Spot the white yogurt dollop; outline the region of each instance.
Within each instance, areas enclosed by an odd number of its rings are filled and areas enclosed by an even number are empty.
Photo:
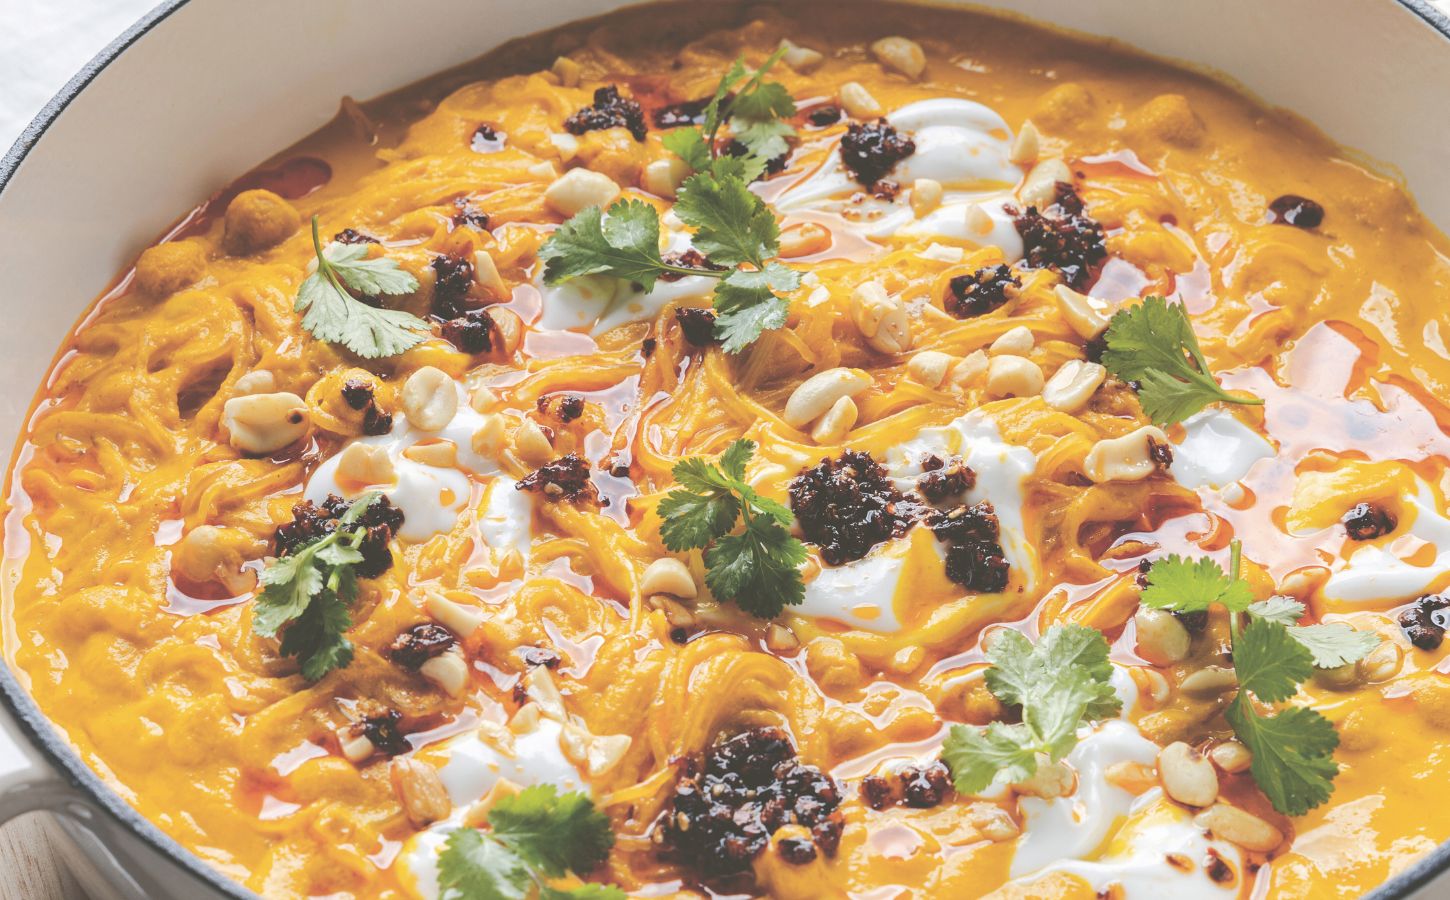
[[[513,756],[503,752],[476,733],[460,735],[449,740],[443,749],[449,759],[438,772],[454,806],[453,815],[408,839],[396,863],[412,879],[404,878],[415,896],[429,900],[437,900],[441,895],[438,878],[438,857],[450,833],[463,825],[469,806],[487,794],[501,778],[523,787],[539,784],[554,784],[560,792],[587,791],[588,786],[578,769],[564,757],[560,744],[561,725],[543,717],[534,731],[515,736]]]
[[[1105,774],[1112,765],[1126,761],[1152,766],[1160,749],[1124,720],[1105,722],[1065,757],[1078,776],[1075,794],[1050,800],[1024,796],[1019,802],[1025,824],[1010,871],[1015,880],[1030,881],[1053,871],[1072,873],[1103,893],[1115,884],[1127,900],[1156,900],[1163,897],[1211,900],[1237,896],[1235,889],[1216,883],[1202,868],[1210,849],[1237,870],[1242,868],[1240,851],[1225,842],[1212,841],[1192,823],[1190,812],[1167,801],[1156,787],[1137,797],[1109,782]],[[1098,852],[1117,827],[1123,829],[1107,852]],[[1191,863],[1187,870],[1169,861],[1170,854]]]
[[[484,417],[469,406],[462,386],[454,385],[459,394],[459,409],[447,425],[436,431],[425,431],[412,425],[401,415],[397,416],[392,431],[384,435],[358,437],[350,442],[385,448],[397,476],[393,484],[366,486],[340,482],[337,474],[342,452],[322,462],[310,477],[304,489],[304,498],[320,504],[332,493],[350,500],[367,490],[377,490],[404,512],[404,522],[397,535],[408,541],[421,541],[452,530],[471,500],[474,477],[497,476],[500,470],[496,461],[472,450],[472,437],[485,423]],[[513,486],[507,479],[495,479],[490,485],[481,529],[487,543],[496,547],[516,547],[527,555],[531,517],[530,499],[525,493],[508,490]],[[405,456],[405,451],[419,443],[440,439],[450,441],[456,446],[456,464],[451,467],[427,465]]]
[[[1324,585],[1323,595],[1330,600],[1361,603],[1368,602],[1409,600],[1423,595],[1450,571],[1450,520],[1440,513],[1429,486],[1420,481],[1418,494],[1404,498],[1402,512],[1413,511],[1413,521],[1408,523],[1407,534],[1434,547],[1437,554],[1427,566],[1413,565],[1399,558],[1387,547],[1367,545],[1355,550],[1342,568],[1332,574]]]
[[[587,790],[587,785],[576,767],[564,757],[560,747],[561,724],[551,719],[541,717],[537,729],[515,737],[514,755],[507,755],[475,733],[461,735],[449,741],[445,749],[450,760],[438,772],[455,806],[470,804],[482,798],[502,778],[519,785],[554,784],[562,792]]]
[[[1025,825],[1011,868],[1013,878],[1035,873],[1060,860],[1085,857],[1102,844],[1119,818],[1127,814],[1136,799],[1133,794],[1109,783],[1105,777],[1106,770],[1115,763],[1130,761],[1152,766],[1155,762],[1159,748],[1145,738],[1130,723],[1115,720],[1104,723],[1099,729],[1086,737],[1067,755],[1066,762],[1077,772],[1077,789],[1074,794],[1050,800],[1026,796],[1019,801]]]
[[[1231,845],[1209,840],[1201,829],[1193,824],[1187,810],[1169,808],[1166,801],[1159,801],[1166,807],[1153,818],[1162,820],[1134,829],[1127,839],[1128,846],[1124,851],[1105,854],[1094,860],[1066,860],[1047,867],[1044,871],[1063,871],[1080,877],[1102,895],[1118,896],[1128,900],[1154,900],[1171,897],[1175,900],[1225,900],[1238,897],[1237,878],[1225,885],[1214,881],[1203,868],[1211,849],[1242,876],[1241,855]],[[1167,862],[1170,855],[1191,867],[1187,871]]]
[[[819,574],[806,584],[803,602],[791,610],[803,615],[834,619],[858,628],[885,633],[895,633],[901,626],[895,611],[895,597],[910,544],[906,537],[877,548],[864,558],[838,566],[823,566]]]
[[[943,236],[999,248],[1010,262],[1022,257],[1022,241],[1003,206],[1013,201],[1009,191],[1020,179],[1023,171],[1010,161],[1012,133],[1000,114],[981,104],[957,98],[934,98],[911,103],[885,117],[896,128],[909,132],[917,150],[896,165],[889,177],[908,190],[915,179],[934,179],[945,188],[941,205],[918,221],[905,192],[894,202],[860,196],[864,190],[843,166],[838,148],[819,168],[782,193],[773,205],[784,215],[807,212],[846,213],[853,229],[865,236],[879,238],[898,233]],[[987,215],[991,226],[983,230],[970,225],[968,210],[979,204]]]
[[[973,411],[942,427],[924,429],[910,440],[888,450],[884,465],[901,491],[912,489],[923,470],[921,463],[927,457],[959,457],[978,474],[975,486],[964,497],[969,504],[989,499],[998,514],[1003,551],[1011,567],[1022,575],[1027,590],[1036,582],[1036,557],[1023,525],[1024,481],[1036,468],[1036,457],[1027,449],[1006,444],[992,420]],[[826,566],[806,584],[804,601],[792,610],[804,615],[833,619],[857,628],[888,634],[901,631],[898,604],[911,604],[913,597],[897,597],[909,553],[926,534],[919,524],[905,535],[881,545],[863,558],[837,566]],[[928,541],[937,560],[945,561],[944,547],[932,537]]]
[[[630,282],[606,276],[584,276],[556,285],[545,284],[540,276],[537,286],[542,296],[542,313],[537,325],[548,330],[586,329],[595,336],[622,325],[653,319],[668,304],[677,300],[711,296],[717,279],[701,276],[686,276],[672,282],[658,280],[648,294]],[[667,215],[662,223],[666,228],[667,242],[666,253],[683,252],[691,248],[690,234],[681,229],[669,229],[671,217]]]
[[[966,502],[991,501],[999,522],[1001,547],[1010,566],[1024,577],[1024,588],[1030,591],[1037,581],[1036,552],[1026,533],[1023,513],[1025,482],[1036,470],[1037,457],[1027,448],[1005,443],[995,423],[987,416],[973,410],[942,427],[924,429],[911,439],[892,448],[887,452],[886,467],[902,491],[912,488],[923,471],[922,460],[931,456],[946,459],[955,455],[976,473],[976,484],[966,495]]]
[[[1192,489],[1203,487],[1218,488],[1242,480],[1260,459],[1273,458],[1276,449],[1264,437],[1224,409],[1207,409],[1184,420],[1185,438],[1175,446],[1169,471],[1173,478],[1185,487]]]

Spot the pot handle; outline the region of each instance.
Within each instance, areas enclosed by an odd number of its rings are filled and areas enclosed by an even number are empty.
[[[41,809],[57,809],[78,796],[73,787],[43,756],[29,741],[23,728],[7,704],[0,703],[0,824],[23,814]]]

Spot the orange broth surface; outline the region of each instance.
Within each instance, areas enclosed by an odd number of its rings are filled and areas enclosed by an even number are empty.
[[[1222,797],[1268,820],[1284,837],[1274,850],[1182,859],[1187,896],[1350,897],[1374,888],[1450,837],[1450,695],[1443,650],[1412,647],[1396,615],[1450,580],[1431,526],[1445,511],[1450,349],[1450,245],[1397,184],[1286,111],[1268,109],[1221,82],[1108,45],[981,14],[879,4],[806,2],[762,9],[725,4],[643,7],[510,46],[480,62],[370,104],[345,103],[339,118],[197,209],[87,313],[40,392],[9,481],[4,656],[82,758],[143,815],[220,871],[267,897],[431,897],[418,842],[427,825],[405,809],[388,755],[348,758],[349,726],[382,710],[397,712],[408,758],[440,770],[469,735],[536,734],[518,713],[554,684],[563,708],[541,707],[617,838],[606,863],[584,877],[649,897],[731,891],[781,897],[1162,896],[1114,873],[1155,821],[1202,833],[1149,779],[1078,860],[1108,868],[1013,867],[1036,825],[1023,791],[872,809],[859,795],[864,776],[935,758],[950,726],[1013,717],[984,687],[982,637],[1005,625],[1035,637],[1059,622],[1098,628],[1138,699],[1123,714],[1138,739],[1206,748],[1233,738],[1222,714],[1229,696],[1180,689],[1191,673],[1228,663],[1226,617],[1215,611],[1182,659],[1156,666],[1137,641],[1138,562],[1175,553],[1226,560],[1237,537],[1255,598],[1291,594],[1307,607],[1305,622],[1344,622],[1384,639],[1364,664],[1314,676],[1291,702],[1319,709],[1339,732],[1331,800],[1292,820],[1273,812],[1248,773],[1220,773]],[[1010,303],[964,319],[947,311],[951,278],[1013,261],[980,237],[870,230],[871,220],[930,188],[902,182],[896,200],[876,200],[859,184],[838,208],[783,206],[790,194],[831,166],[849,118],[816,126],[808,116],[855,82],[888,114],[921,100],[970,99],[1002,117],[983,140],[1010,141],[1029,121],[1041,137],[1036,159],[1062,159],[1108,254],[1079,287],[1108,315],[1153,294],[1182,302],[1222,385],[1265,404],[1213,407],[1271,448],[1225,485],[1184,487],[1174,465],[1136,481],[1089,478],[1092,448],[1149,424],[1131,388],[1113,377],[1070,413],[1033,394],[1001,397],[984,372],[930,385],[910,361],[929,350],[958,366],[1019,325],[1032,335],[1022,356],[1047,375],[1093,351],[1058,302],[1059,272],[1021,265]],[[1020,486],[1017,532],[1030,559],[999,592],[967,590],[947,577],[930,533],[918,528],[893,543],[892,580],[828,612],[795,610],[761,621],[709,595],[700,552],[667,553],[656,510],[681,458],[717,455],[737,437],[757,442],[750,482],[782,503],[796,474],[849,448],[884,459],[922,433],[973,412],[1033,461]],[[564,216],[544,193],[564,171],[586,167],[663,212],[673,201],[650,187],[650,164],[671,160],[654,115],[665,105],[707,97],[734,58],[759,66],[784,38],[825,58],[772,70],[801,108],[786,165],[758,183],[807,282],[791,296],[787,323],[736,356],[686,340],[675,309],[710,304],[708,292],[621,314],[609,328],[551,322],[538,248]],[[392,541],[393,563],[351,605],[353,662],[313,683],[252,626],[256,579],[310,478],[368,427],[343,385],[366,382],[378,409],[405,421],[403,383],[426,365],[454,378],[485,434],[471,444],[496,465],[459,474],[429,504],[455,512],[435,533]],[[694,863],[665,854],[655,839],[685,762],[734,734],[760,726],[784,729],[801,760],[839,782],[840,845],[797,865],[774,842],[727,888],[701,881]],[[402,355],[367,361],[308,335],[292,305],[315,254],[306,222],[316,215],[325,237],[352,228],[419,280],[418,290],[385,302],[422,316],[434,309],[438,257],[493,260],[499,280],[476,278],[467,293],[501,323],[487,352],[469,355],[436,335]],[[275,452],[238,450],[224,412],[259,370],[306,407],[305,436]],[[453,695],[386,653],[401,631],[461,610],[482,624],[459,638],[468,684]],[[527,425],[591,464],[599,502],[555,500],[513,488],[537,466],[518,436]],[[841,366],[866,378],[844,433],[787,422],[786,401],[809,376]],[[908,311],[909,347],[886,353],[863,332],[852,295],[873,280]],[[610,84],[640,103],[650,128],[642,141],[620,126],[570,135],[564,121]],[[1397,560],[1412,587],[1348,599],[1327,589],[1367,547]],[[641,582],[650,562],[675,555],[701,584],[697,598],[648,597]],[[869,45],[890,34],[917,41],[927,62],[915,79],[882,64]],[[1340,517],[1362,501],[1391,513],[1395,528],[1365,543],[1348,539]],[[1267,206],[1283,194],[1310,198],[1324,209],[1317,228],[1274,222]],[[608,762],[592,764],[568,735],[614,739]],[[521,648],[544,648],[557,664],[538,672]],[[586,400],[577,419],[557,414],[563,394]],[[1166,428],[1181,468],[1189,430]],[[480,151],[475,132],[485,122],[504,138]],[[830,568],[809,543],[808,582]],[[464,205],[487,213],[487,227],[465,222]],[[511,531],[498,525],[495,502],[514,512]],[[1012,193],[1013,182],[966,188]]]

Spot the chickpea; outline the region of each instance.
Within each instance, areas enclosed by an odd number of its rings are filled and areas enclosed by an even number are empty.
[[[1189,148],[1198,147],[1205,135],[1205,126],[1184,96],[1177,94],[1163,94],[1154,98],[1140,108],[1132,118],[1133,129],[1168,144]]]
[[[646,162],[644,145],[634,140],[631,134],[624,128],[616,127],[589,132],[579,138],[578,155],[588,169],[606,176],[618,184],[627,185],[637,183]]]
[[[165,297],[195,283],[205,274],[206,260],[202,248],[190,240],[165,243],[150,247],[142,252],[135,265],[136,285],[142,292],[155,297]]]
[[[225,215],[224,245],[232,255],[250,255],[269,249],[289,237],[300,227],[301,219],[296,209],[287,200],[272,192],[262,188],[241,192],[228,205]]]
[[[963,717],[966,722],[976,725],[985,725],[1004,716],[1006,712],[1004,705],[990,692],[985,682],[979,680],[972,682],[962,696]]]
[[[1364,752],[1375,748],[1380,742],[1378,730],[1367,714],[1361,710],[1353,710],[1338,723],[1338,730],[1341,750],[1348,753]]]
[[[1059,130],[1069,129],[1079,122],[1090,121],[1095,114],[1096,100],[1092,93],[1084,86],[1075,82],[1065,82],[1045,94],[1039,99],[1032,116],[1035,123]]]
[[[1426,675],[1415,679],[1411,691],[1416,710],[1427,723],[1438,728],[1450,728],[1450,681],[1439,675]]]
[[[838,639],[827,637],[817,637],[808,644],[806,650],[807,667],[811,675],[829,696],[859,688],[863,676],[859,661]]]

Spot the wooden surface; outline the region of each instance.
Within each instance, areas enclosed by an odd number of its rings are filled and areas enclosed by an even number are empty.
[[[49,814],[36,813],[19,818],[0,828],[0,900],[90,900],[63,861],[67,853],[76,852]]]

